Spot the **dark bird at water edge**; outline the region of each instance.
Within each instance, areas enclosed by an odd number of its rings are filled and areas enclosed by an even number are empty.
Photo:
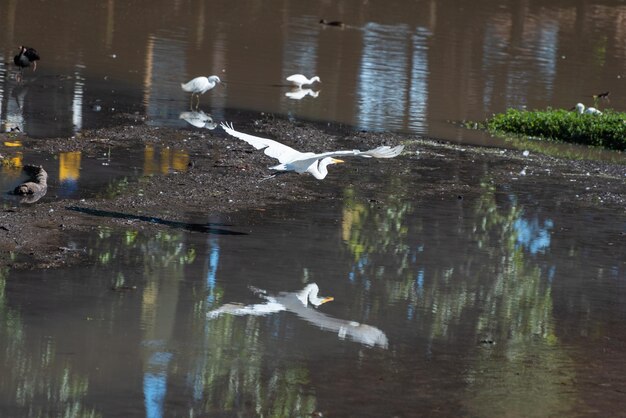
[[[40,60],[40,56],[34,48],[23,46],[19,46],[20,50],[19,54],[15,55],[14,60],[15,65],[19,67],[20,71],[24,68],[29,67],[33,62],[33,71],[37,70],[36,69],[36,61]]]
[[[328,26],[342,27],[342,29],[345,25],[343,22],[339,21],[328,21],[325,19],[321,19],[319,22],[320,24]]]

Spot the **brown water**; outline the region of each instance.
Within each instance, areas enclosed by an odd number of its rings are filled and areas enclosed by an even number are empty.
[[[404,156],[402,175],[378,178],[376,191],[360,189],[361,177],[371,175],[364,162],[359,170],[344,170],[346,187],[329,178],[315,187],[340,189],[345,199],[246,213],[230,218],[181,214],[181,221],[220,225],[211,234],[170,227],[152,235],[132,229],[72,237],[67,247],[94,255],[93,265],[51,271],[0,271],[0,416],[15,417],[218,417],[243,416],[306,417],[318,410],[328,417],[470,416],[474,417],[623,416],[626,352],[626,218],[623,212],[593,210],[563,195],[564,186],[539,173],[495,183],[489,165],[466,160],[425,162],[418,156]],[[33,136],[69,135],[82,128],[116,122],[121,111],[146,115],[153,124],[200,130],[179,117],[190,107],[178,83],[200,74],[218,74],[227,84],[203,96],[199,108],[217,120],[240,117],[236,109],[282,113],[290,117],[338,122],[364,129],[386,129],[426,134],[451,140],[483,143],[492,139],[457,128],[447,120],[476,119],[508,107],[569,107],[579,101],[591,104],[591,94],[611,90],[609,106],[624,110],[625,6],[622,2],[471,2],[367,2],[356,4],[304,2],[108,2],[8,1],[0,5],[0,38],[5,61],[11,63],[15,44],[38,47],[43,60],[17,84],[12,63],[0,67],[1,118],[7,127],[19,126]],[[133,176],[185,169],[186,151],[146,147],[129,153],[88,156],[70,152],[52,156],[33,154],[13,142],[15,163],[43,164],[50,172],[51,188],[43,200],[113,194]],[[448,182],[450,172],[462,177],[480,192],[462,199],[423,198],[417,191],[422,185]],[[289,99],[283,78],[297,71],[322,77],[319,96]],[[297,306],[293,294],[312,281],[335,300],[316,309]],[[22,179],[19,168],[2,167],[0,186],[7,191]],[[320,17],[347,22],[345,29],[319,26]],[[277,295],[275,302],[256,295],[249,285]],[[232,311],[216,315],[226,304]]]
[[[362,129],[413,132],[456,141],[500,143],[481,134],[457,127],[449,121],[479,120],[510,107],[520,108],[571,107],[579,101],[591,106],[593,94],[610,91],[609,100],[596,105],[625,111],[626,55],[626,6],[621,0],[541,2],[523,0],[462,2],[444,1],[375,1],[350,4],[338,2],[243,1],[213,2],[195,1],[102,1],[94,5],[79,1],[9,0],[0,5],[0,37],[5,65],[0,65],[1,120],[8,129],[18,126],[35,136],[68,135],[78,129],[110,122],[119,111],[147,115],[154,124],[186,126],[180,115],[189,108],[189,95],[180,90],[180,83],[200,75],[218,74],[226,83],[203,97],[200,108],[219,122],[228,108],[288,114],[292,117],[343,123]],[[21,43],[38,48],[42,58],[36,72],[25,71],[22,84],[16,83],[12,58]],[[285,96],[289,91],[284,78],[293,73],[321,76],[322,83],[312,86],[320,94],[296,100]],[[344,28],[319,25],[320,18],[345,22]]]

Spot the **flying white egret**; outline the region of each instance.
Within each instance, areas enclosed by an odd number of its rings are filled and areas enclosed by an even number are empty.
[[[226,304],[207,313],[207,319],[214,319],[223,314],[229,314],[239,316],[249,315],[258,316],[263,316],[283,311],[289,311],[308,322],[324,330],[336,332],[339,338],[343,339],[347,337],[355,341],[372,347],[377,346],[388,348],[388,340],[384,332],[375,327],[353,321],[338,319],[320,312],[309,305],[316,307],[335,299],[331,297],[318,297],[319,289],[316,283],[311,283],[299,292],[281,292],[276,295],[269,295],[265,290],[251,288],[257,295],[267,301],[261,304],[245,305],[233,303]]]
[[[293,171],[299,173],[309,173],[319,180],[324,179],[328,173],[327,166],[331,164],[343,163],[345,161],[334,158],[340,156],[344,157],[351,156],[355,156],[369,158],[393,158],[400,154],[404,148],[403,144],[394,147],[382,146],[367,151],[353,150],[344,150],[324,152],[323,153],[303,152],[298,151],[288,146],[271,139],[263,138],[239,132],[233,129],[233,125],[222,122],[221,127],[230,135],[246,142],[258,149],[265,149],[264,153],[269,156],[279,160],[280,164],[268,168],[281,172],[286,172]]]
[[[181,87],[184,91],[192,93],[191,100],[193,100],[194,95],[197,95],[197,101],[196,110],[199,104],[200,95],[214,88],[216,84],[220,83],[221,81],[219,77],[215,75],[208,77],[201,76],[193,79],[186,83],[181,83]]]
[[[577,113],[581,114],[602,115],[602,112],[597,109],[593,107],[590,107],[585,109],[585,106],[581,103],[577,103],[575,107]]]
[[[320,77],[316,76],[315,76],[311,78],[310,79],[305,76],[301,74],[293,74],[285,79],[300,88],[304,85],[308,85],[312,84],[317,81],[321,83]]]
[[[311,89],[303,89],[299,87],[296,87],[290,91],[285,93],[285,96],[291,99],[296,100],[300,100],[306,96],[310,96],[314,98],[317,98],[319,94],[319,91],[315,91]]]

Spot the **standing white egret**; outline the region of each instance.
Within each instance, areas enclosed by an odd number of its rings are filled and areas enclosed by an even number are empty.
[[[207,313],[207,319],[214,319],[224,314],[239,316],[249,315],[258,316],[264,316],[284,311],[288,311],[294,313],[299,317],[323,330],[335,332],[340,339],[349,338],[357,342],[373,347],[377,346],[383,348],[388,348],[388,339],[384,332],[375,327],[350,320],[337,319],[312,308],[309,304],[316,307],[335,299],[331,297],[318,297],[319,287],[314,283],[310,283],[302,290],[298,292],[281,292],[275,295],[269,295],[265,290],[251,288],[258,296],[265,299],[265,303],[246,305],[235,303],[228,303]]]
[[[577,113],[581,114],[602,115],[602,112],[597,109],[593,107],[590,107],[585,109],[585,107],[582,103],[578,103],[575,107]]]
[[[213,75],[209,77],[200,76],[193,79],[186,83],[181,83],[181,87],[184,91],[192,93],[191,100],[193,100],[194,95],[197,95],[197,99],[196,110],[199,104],[200,95],[214,88],[217,84],[221,82],[220,77]],[[191,107],[193,108],[193,104]]]
[[[321,83],[320,77],[316,76],[315,76],[311,78],[310,79],[305,76],[301,74],[293,74],[285,79],[300,88],[304,85],[308,85],[312,84],[317,81]]]
[[[263,138],[239,132],[233,129],[233,125],[222,122],[221,127],[230,135],[246,142],[258,149],[265,149],[264,153],[269,156],[278,159],[281,164],[270,167],[268,169],[284,172],[293,171],[299,173],[309,173],[319,180],[324,179],[328,173],[327,166],[331,164],[343,163],[345,161],[333,158],[339,156],[355,156],[367,158],[393,158],[400,154],[404,148],[402,144],[394,147],[385,146],[381,146],[374,149],[365,151],[355,150],[346,150],[332,151],[320,153],[306,152],[301,152],[271,139]]]

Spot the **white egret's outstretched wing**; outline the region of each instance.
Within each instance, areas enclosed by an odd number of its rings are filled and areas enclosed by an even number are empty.
[[[207,318],[212,319],[216,318],[224,313],[239,316],[248,315],[259,316],[263,316],[285,310],[285,307],[279,303],[272,301],[268,301],[267,303],[250,305],[244,305],[233,303],[226,304],[207,313]]]
[[[338,319],[309,308],[307,309],[301,309],[293,310],[299,317],[316,326],[323,330],[335,332],[339,338],[343,339],[348,338],[360,343],[373,347],[378,346],[382,348],[388,348],[388,339],[383,331],[375,327],[353,321]]]
[[[315,159],[320,159],[328,157],[337,157],[356,156],[368,158],[392,158],[397,156],[404,150],[404,145],[399,145],[394,147],[386,146],[381,146],[367,151],[353,150],[343,150],[326,152],[314,155]]]
[[[248,143],[257,149],[265,149],[264,153],[269,156],[277,159],[282,163],[286,163],[302,157],[306,155],[286,145],[280,143],[271,139],[258,137],[240,132],[234,130],[232,123],[229,125],[223,122],[220,125],[229,135],[242,140]]]
[[[372,346],[377,346],[384,348],[388,348],[388,339],[384,332],[375,327],[353,321],[335,318],[318,311],[308,306],[301,299],[302,292],[298,293],[282,293],[276,296],[276,303],[284,306],[286,310],[294,313],[301,318],[323,330],[335,332],[339,338],[343,339],[348,338],[360,343]]]
[[[331,151],[317,154],[309,152],[304,153],[271,139],[258,137],[240,132],[234,130],[233,125],[222,122],[220,126],[230,135],[245,141],[257,149],[265,149],[265,154],[271,157],[278,159],[282,164],[300,162],[299,166],[303,166],[307,167],[316,160],[322,159],[328,157],[337,157],[356,156],[368,158],[393,158],[400,154],[404,149],[404,145],[399,145],[395,147],[385,146],[381,146],[367,151],[353,150],[347,150]]]

